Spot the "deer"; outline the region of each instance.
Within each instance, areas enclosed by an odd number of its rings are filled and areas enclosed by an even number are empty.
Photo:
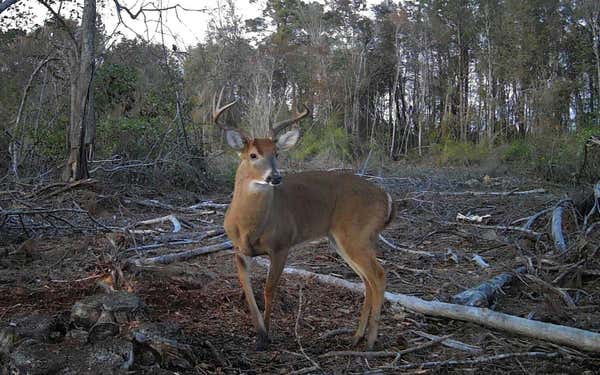
[[[220,119],[223,113],[234,105],[237,101],[221,106],[223,89],[218,96],[213,96],[212,121],[225,132],[226,143],[239,154],[239,165],[236,172],[233,196],[224,218],[224,229],[233,245],[235,262],[240,283],[244,293],[253,325],[257,333],[256,350],[267,350],[269,343],[269,331],[274,298],[290,249],[307,242],[326,237],[341,257],[364,282],[364,300],[357,329],[352,341],[354,346],[366,337],[366,348],[371,351],[376,340],[386,284],[385,272],[376,257],[375,244],[379,234],[394,218],[393,202],[391,196],[379,187],[351,173],[339,171],[305,171],[282,176],[278,168],[278,153],[290,150],[299,141],[300,133],[298,127],[282,132],[293,124],[297,124],[311,113],[305,104],[304,111],[276,124],[269,123],[269,135],[264,138],[253,138],[242,130],[225,124]],[[271,259],[264,288],[264,314],[260,313],[252,288],[249,272],[250,258],[264,255]]]

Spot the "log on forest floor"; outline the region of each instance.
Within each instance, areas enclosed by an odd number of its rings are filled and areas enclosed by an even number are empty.
[[[564,205],[568,201],[560,201],[555,207],[552,214],[551,227],[551,233],[556,249],[563,253],[567,251],[567,243],[563,233],[563,225]]]
[[[494,299],[497,293],[503,287],[512,281],[513,277],[513,272],[504,272],[474,287],[454,295],[452,299],[453,303],[461,305],[479,307],[488,307]],[[526,267],[522,266],[515,269],[514,273],[522,273],[526,271]]]
[[[392,303],[392,309],[398,309],[404,307],[415,312],[431,316],[443,317],[456,320],[460,320],[479,324],[484,326],[551,342],[571,346],[585,351],[600,352],[600,334],[595,332],[571,327],[531,320],[498,312],[485,308],[465,306],[435,301],[428,301],[412,296],[397,293],[385,292],[385,299]],[[359,293],[364,293],[363,285],[332,276],[319,274],[291,267],[285,267],[284,273],[316,280],[321,283],[333,286],[340,287]],[[269,267],[269,260],[262,258],[256,258],[254,262],[264,267]]]

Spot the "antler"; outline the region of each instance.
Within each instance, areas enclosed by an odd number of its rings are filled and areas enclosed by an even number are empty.
[[[270,126],[270,132],[272,139],[276,138],[277,134],[289,126],[299,121],[309,115],[310,111],[308,107],[303,103],[304,108],[304,112],[296,114],[293,118],[282,121]]]
[[[223,113],[225,111],[231,107],[236,104],[237,100],[225,105],[221,107],[220,106],[223,94],[224,88],[221,88],[219,95],[217,100],[216,92],[213,97],[213,106],[212,113],[213,121],[216,125],[225,130],[231,130],[232,128],[224,124],[219,122],[219,118]]]

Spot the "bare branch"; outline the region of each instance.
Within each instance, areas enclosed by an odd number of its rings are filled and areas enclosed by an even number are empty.
[[[77,46],[78,44],[74,34],[73,33],[70,27],[66,22],[62,16],[57,12],[44,0],[38,0],[38,2],[47,8],[47,9],[61,25],[63,28],[68,34],[73,44],[73,46],[77,51]]]
[[[161,8],[157,7],[152,3],[148,4],[142,4],[138,10],[134,12],[127,7],[122,5],[118,0],[113,0],[115,4],[117,11],[120,14],[122,10],[128,14],[131,19],[137,19],[138,16],[142,15],[146,12],[160,12],[180,9],[185,11],[202,12],[207,12],[211,10],[211,8],[194,9],[190,8],[186,8],[178,4],[173,5]],[[154,7],[146,7],[146,5],[151,5]]]

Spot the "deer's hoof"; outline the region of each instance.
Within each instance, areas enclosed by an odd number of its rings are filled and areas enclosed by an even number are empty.
[[[352,346],[358,346],[363,339],[365,337],[362,335],[356,335],[356,333],[353,337],[352,342]]]
[[[256,343],[256,351],[263,351],[267,350],[270,342],[268,336],[263,335],[259,335],[259,336]]]

